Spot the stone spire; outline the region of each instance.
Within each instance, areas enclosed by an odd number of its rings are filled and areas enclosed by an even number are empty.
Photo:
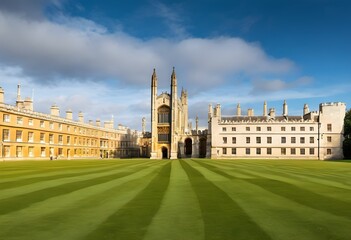
[[[173,70],[171,76],[171,85],[176,86],[177,84],[176,74],[175,71],[175,67],[173,67]]]
[[[196,116],[196,132],[198,132],[198,127],[199,119],[197,115]]]
[[[152,86],[157,86],[157,77],[155,68],[154,67],[153,72],[151,79],[151,86],[154,87]]]

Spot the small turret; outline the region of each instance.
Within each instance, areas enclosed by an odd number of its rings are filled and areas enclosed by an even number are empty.
[[[269,110],[269,114],[270,118],[275,118],[275,109],[274,108],[270,108]]]
[[[171,84],[172,86],[176,86],[177,84],[176,74],[175,71],[175,67],[173,67],[173,70],[171,76]]]
[[[266,117],[267,115],[267,103],[268,102],[264,101],[263,108],[263,116]]]
[[[208,109],[208,120],[210,120],[212,118],[213,114],[213,109],[212,104],[209,104]]]
[[[154,67],[153,72],[151,79],[151,87],[157,87],[157,77],[155,68]]]
[[[142,119],[142,133],[144,134],[146,131],[146,119],[144,116]]]
[[[25,106],[23,106],[24,104],[22,99],[21,98],[21,86],[19,83],[17,86],[17,94],[16,105],[18,108],[22,108]]]
[[[284,100],[283,107],[283,116],[287,116],[288,114],[288,106],[286,102],[286,100]]]
[[[309,113],[310,111],[308,105],[309,104],[304,104],[303,113],[303,115],[305,115]]]
[[[241,116],[241,107],[239,102],[237,105],[236,112],[237,117],[238,116]]]
[[[220,104],[217,104],[215,110],[215,117],[217,117],[221,118],[221,108]]]
[[[250,108],[249,108],[247,112],[248,116],[250,117],[254,116],[254,109]]]
[[[196,132],[198,132],[198,127],[199,119],[197,115],[196,116],[196,130],[195,128]]]

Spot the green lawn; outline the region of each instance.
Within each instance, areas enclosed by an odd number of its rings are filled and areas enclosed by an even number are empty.
[[[37,240],[102,239],[145,239],[156,240],[177,239],[186,240],[209,239],[240,239],[251,240],[278,239],[316,240],[327,239],[351,239],[351,162],[274,160],[100,160],[91,161],[44,161],[0,162],[0,239],[33,239]]]

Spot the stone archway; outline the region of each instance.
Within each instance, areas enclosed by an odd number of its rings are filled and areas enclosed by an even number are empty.
[[[162,147],[161,152],[162,150],[162,159],[168,159],[168,149],[166,147]]]
[[[186,157],[191,157],[192,155],[192,140],[191,138],[187,138],[186,140],[185,138],[184,152]]]
[[[206,138],[201,138],[200,140],[199,153],[199,157],[201,158],[205,158],[206,156],[206,148],[207,142]]]

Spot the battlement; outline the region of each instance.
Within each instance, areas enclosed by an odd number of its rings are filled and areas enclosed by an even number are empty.
[[[328,102],[326,103],[322,103],[319,105],[323,107],[324,106],[346,106],[346,104],[342,102]]]

